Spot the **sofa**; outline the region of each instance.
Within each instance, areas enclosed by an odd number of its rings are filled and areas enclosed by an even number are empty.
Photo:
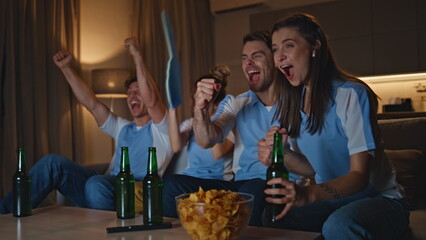
[[[417,118],[407,118],[379,120],[379,127],[380,127],[386,155],[393,164],[395,168],[397,180],[405,189],[406,197],[410,207],[410,226],[408,230],[404,235],[403,240],[426,240],[426,117],[421,117]],[[182,152],[176,155],[166,171],[166,174],[181,172],[186,166],[186,152]]]
[[[387,156],[394,166],[396,171],[397,181],[404,187],[410,208],[410,226],[408,230],[405,234],[403,240],[426,240],[426,145],[426,117],[421,117],[417,118],[389,119],[383,120],[379,120],[379,124],[384,142],[385,152]],[[180,173],[186,166],[186,153],[185,150],[174,156],[165,174]],[[90,167],[100,172],[104,172],[107,168],[109,164],[97,164]],[[59,194],[58,194],[56,204],[70,204]]]
[[[403,240],[426,240],[426,117],[420,117],[416,118],[407,118],[379,120],[379,127],[380,127],[386,155],[393,164],[395,168],[397,180],[405,189],[406,197],[410,207],[410,226],[408,230],[404,235]],[[181,172],[186,166],[186,152],[182,152],[176,155],[166,171],[166,174],[177,173]]]
[[[426,117],[420,117],[418,118],[411,118],[393,119],[379,120],[379,124],[383,138],[386,155],[395,167],[397,180],[405,189],[406,198],[410,207],[410,222],[408,230],[402,240],[407,240],[411,239],[416,240],[426,240],[426,148]]]

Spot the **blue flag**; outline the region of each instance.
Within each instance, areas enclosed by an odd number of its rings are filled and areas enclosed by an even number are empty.
[[[180,63],[176,55],[176,50],[173,32],[171,24],[167,13],[164,10],[161,15],[163,30],[168,51],[168,58],[166,72],[166,77],[165,81],[167,98],[169,105],[169,107],[176,108],[182,103],[181,82],[181,72]]]

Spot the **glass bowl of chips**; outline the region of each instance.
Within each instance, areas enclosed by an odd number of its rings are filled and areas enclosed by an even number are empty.
[[[233,192],[229,190],[209,190],[205,192],[200,187],[197,193],[187,193],[176,197],[177,211],[182,225],[193,240],[216,239],[220,240],[237,239],[240,234],[247,226],[252,212],[253,195],[242,193]]]

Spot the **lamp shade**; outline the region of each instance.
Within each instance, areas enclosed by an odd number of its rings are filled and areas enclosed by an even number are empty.
[[[105,69],[96,69],[92,70],[92,87],[97,97],[102,98],[127,98],[126,91],[124,86],[124,82],[129,79],[131,75],[129,70],[125,69],[115,69],[107,68]]]

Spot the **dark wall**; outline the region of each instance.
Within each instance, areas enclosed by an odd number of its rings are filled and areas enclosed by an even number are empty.
[[[338,64],[344,69],[357,75],[374,75],[426,71],[426,0],[340,0],[338,1],[291,9],[273,11],[250,15],[250,30],[266,29],[270,30],[275,21],[296,12],[304,12],[314,15],[320,22],[329,39],[330,46]]]

